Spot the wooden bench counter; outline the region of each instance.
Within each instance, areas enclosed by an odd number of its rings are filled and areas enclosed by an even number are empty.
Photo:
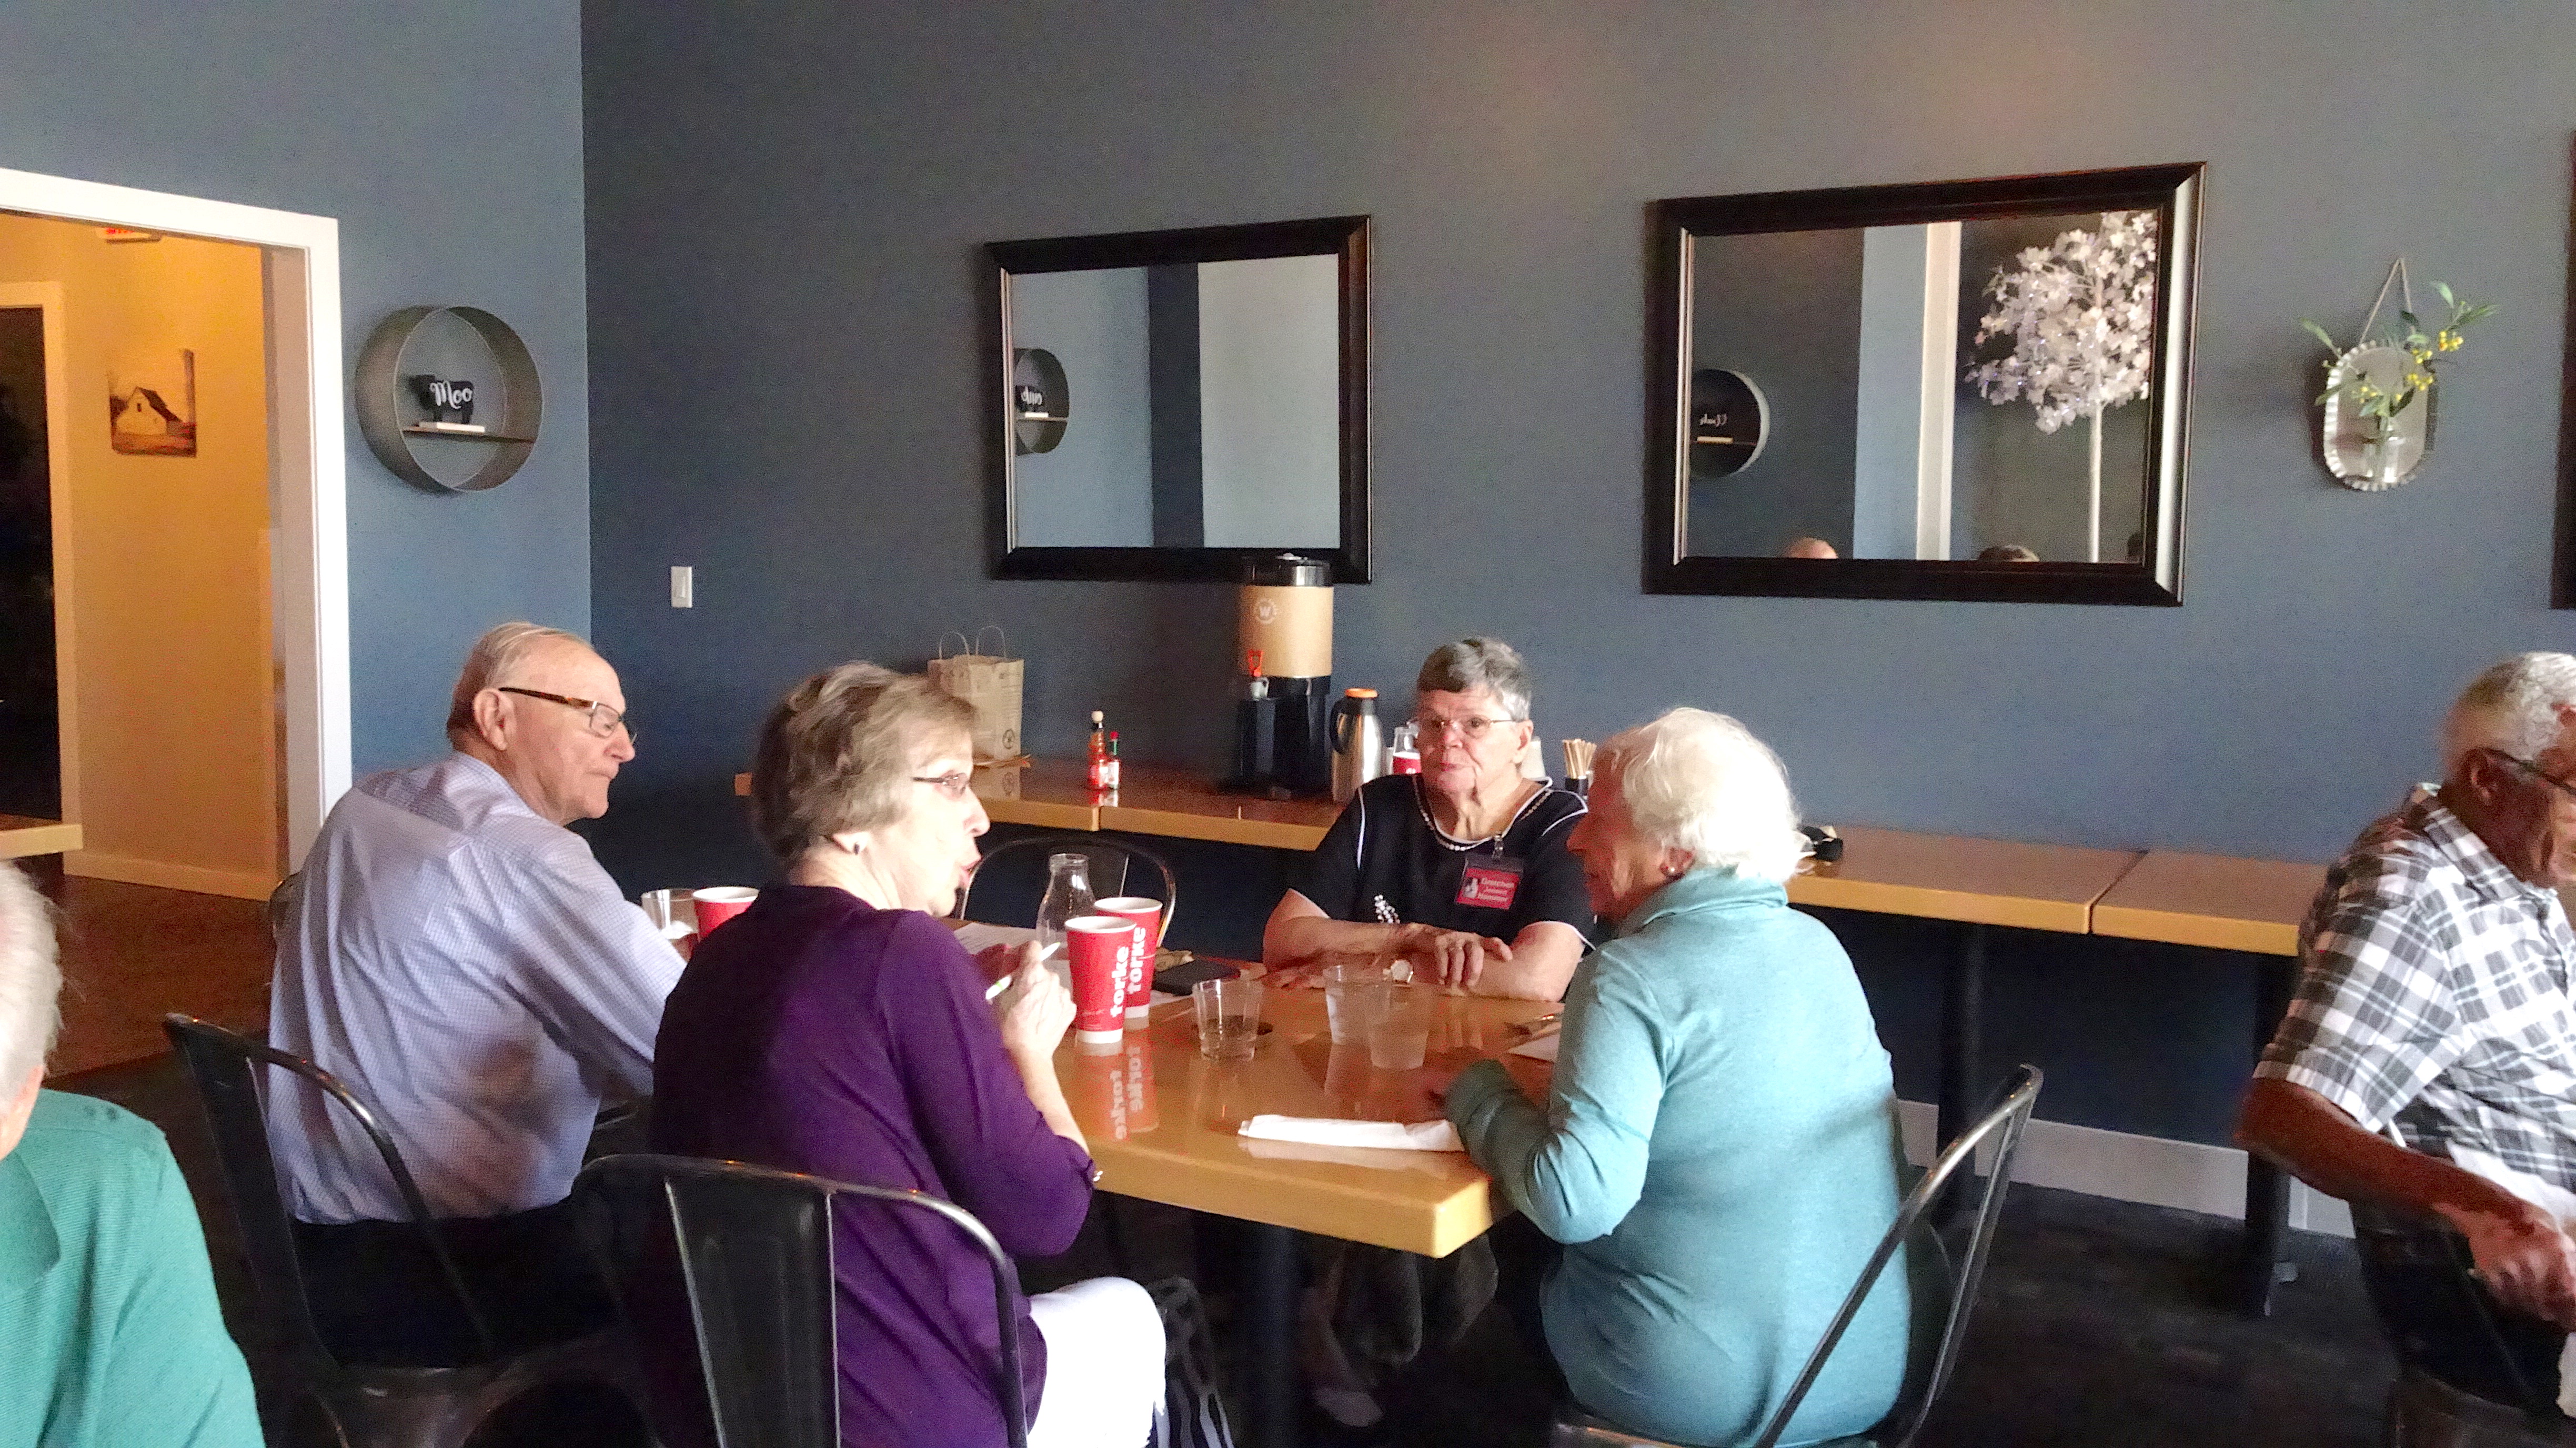
[[[66,853],[83,848],[83,833],[81,825],[51,820],[0,814],[0,861]]]
[[[1846,843],[1842,859],[1832,863],[1813,863],[1788,883],[1789,898],[1796,904],[2080,934],[2091,930],[2094,906],[2141,858],[2138,852],[2025,843],[1854,826],[1839,829]]]
[[[2325,879],[2326,866],[2151,850],[2094,905],[2093,932],[2101,935],[2282,956],[2295,955],[2297,927]]]

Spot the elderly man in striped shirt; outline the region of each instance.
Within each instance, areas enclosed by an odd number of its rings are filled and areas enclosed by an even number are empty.
[[[2301,929],[2302,977],[2292,1007],[2258,1067],[2243,1110],[2239,1138],[2325,1192],[2454,1229],[2464,1237],[2527,1379],[2553,1385],[2564,1331],[2576,1327],[2576,1249],[2561,1221],[2576,1204],[2576,1012],[2570,994],[2576,940],[2555,890],[2576,881],[2576,656],[2532,652],[2480,674],[2450,711],[2444,731],[2444,777],[2368,828],[2334,867]],[[2433,1345],[2439,1375],[2481,1396],[2498,1397],[2486,1344]]]
[[[635,1098],[650,1090],[653,1040],[682,961],[566,824],[605,813],[610,782],[635,751],[616,672],[581,639],[559,630],[511,622],[475,643],[454,692],[445,758],[361,780],[333,809],[305,863],[300,901],[278,944],[270,1039],[341,1077],[381,1116],[457,1255],[479,1304],[510,1346],[553,1340],[605,1323],[611,1308],[582,1255],[564,1203],[604,1096]],[[327,1342],[352,1361],[436,1364],[472,1355],[470,1327],[439,1307],[449,1298],[380,1160],[356,1126],[307,1086],[282,1079],[268,1100],[269,1122],[319,1326]]]

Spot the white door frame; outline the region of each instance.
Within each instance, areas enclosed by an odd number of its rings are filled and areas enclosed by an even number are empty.
[[[262,248],[270,379],[270,498],[276,546],[272,564],[275,645],[283,666],[288,869],[298,868],[330,805],[348,788],[351,774],[345,442],[339,252],[336,219],[0,169],[0,210],[251,244]],[[57,640],[64,638],[69,554],[66,514],[56,507]],[[79,819],[66,763],[65,817]],[[61,465],[66,428],[56,431],[56,466]]]
[[[81,820],[78,739],[79,723],[76,657],[73,648],[71,610],[62,603],[72,593],[73,553],[69,514],[71,399],[68,373],[66,315],[60,282],[0,283],[0,309],[37,309],[41,318],[47,430],[58,723],[60,812],[64,820]]]

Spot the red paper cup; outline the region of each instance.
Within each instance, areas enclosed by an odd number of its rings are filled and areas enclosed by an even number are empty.
[[[1120,1042],[1124,1028],[1125,992],[1128,974],[1135,969],[1137,932],[1131,921],[1106,915],[1086,915],[1066,921],[1066,947],[1076,1012],[1075,1033],[1078,1042],[1092,1046]]]
[[[1116,897],[1097,902],[1095,909],[1101,914],[1126,920],[1135,925],[1139,933],[1138,968],[1128,982],[1125,998],[1128,1027],[1137,1028],[1146,1025],[1151,1004],[1153,964],[1159,944],[1163,907],[1162,902],[1144,897]]]
[[[710,887],[692,891],[698,938],[702,940],[719,926],[747,909],[757,897],[758,890],[746,887]]]

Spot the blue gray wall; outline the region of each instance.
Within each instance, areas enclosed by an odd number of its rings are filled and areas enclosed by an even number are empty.
[[[579,21],[573,0],[483,0],[427,6],[384,0],[279,0],[201,5],[180,0],[16,0],[0,7],[0,167],[330,216],[340,220],[346,355],[351,362],[379,319],[403,305],[473,303],[508,319],[532,350],[545,383],[545,435],[525,468],[503,489],[479,496],[433,495],[393,478],[346,420],[355,763],[362,773],[438,750],[447,695],[466,645],[488,624],[518,616],[587,629],[591,610]]]
[[[1597,738],[1675,702],[1727,708],[1778,746],[1815,818],[2031,839],[2324,859],[2432,765],[2431,732],[2445,701],[2478,666],[2518,648],[2576,646],[2576,617],[2546,610],[2576,63],[2576,10],[2536,0],[2451,12],[2414,3],[1816,4],[1130,4],[738,7],[693,20],[663,8],[593,4],[586,17],[598,630],[652,731],[603,839],[632,884],[684,882],[756,868],[727,785],[764,707],[805,670],[848,656],[918,660],[941,629],[1000,621],[1029,657],[1028,732],[1040,753],[1072,749],[1086,709],[1105,707],[1134,758],[1213,766],[1222,757],[1231,600],[1220,586],[999,582],[983,576],[987,374],[977,246],[990,240],[1367,212],[1374,217],[1375,584],[1341,590],[1336,648],[1342,681],[1400,688],[1433,643],[1478,630],[1515,640],[1539,672],[1542,728]],[[2192,419],[2186,607],[2171,609],[1640,596],[1645,203],[1653,198],[2186,161],[2210,163]],[[2451,369],[2438,451],[2417,483],[2380,497],[2337,489],[2313,459],[2314,349],[2298,318],[2350,331],[2396,254],[2504,309]],[[2243,1066],[2233,965],[2147,970],[2091,946],[2029,964],[2028,1040],[2152,1065],[2051,1090],[2208,1136]],[[1919,997],[1881,1006],[1901,1063],[1921,1050]],[[699,566],[698,608],[665,608],[665,567]],[[1917,933],[1870,968],[1919,967],[1942,939]]]

